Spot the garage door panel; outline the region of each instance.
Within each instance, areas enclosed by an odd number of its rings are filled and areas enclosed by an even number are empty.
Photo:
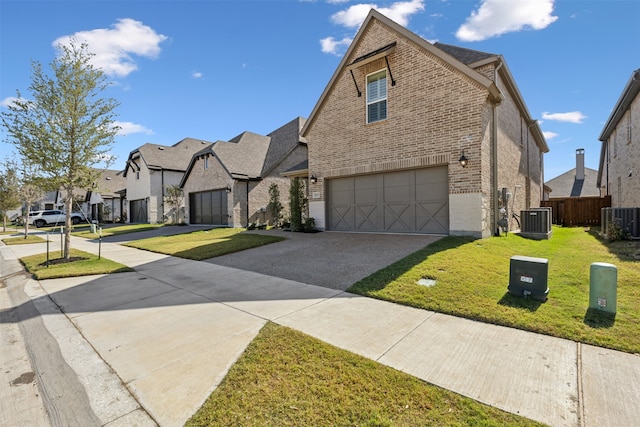
[[[191,223],[196,224],[228,225],[228,215],[226,190],[209,191],[190,194],[190,219]]]
[[[430,168],[328,180],[328,229],[343,231],[380,231],[430,233],[447,234],[449,230],[448,199],[448,174],[447,167]]]
[[[354,229],[360,231],[374,231],[379,229],[381,221],[381,216],[377,205],[359,205],[354,208],[355,218],[355,223]]]
[[[384,231],[401,232],[412,232],[413,230],[414,217],[411,205],[406,203],[402,204],[385,204]]]
[[[432,203],[420,203],[416,204],[416,227],[418,231],[428,233],[447,233],[449,221],[448,204],[434,202]]]
[[[331,212],[332,224],[332,229],[339,231],[347,231],[355,229],[354,214],[354,208],[349,206],[333,207]]]

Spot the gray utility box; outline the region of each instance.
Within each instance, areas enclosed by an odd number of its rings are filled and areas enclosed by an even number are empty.
[[[509,293],[526,298],[532,298],[541,301],[546,301],[549,292],[548,283],[548,260],[543,258],[538,258],[523,256],[512,256],[510,262],[510,272],[508,289]]]

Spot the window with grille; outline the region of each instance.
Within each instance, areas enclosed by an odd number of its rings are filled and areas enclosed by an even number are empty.
[[[367,76],[367,92],[366,96],[367,100],[367,123],[372,123],[387,119],[387,84],[386,69]]]

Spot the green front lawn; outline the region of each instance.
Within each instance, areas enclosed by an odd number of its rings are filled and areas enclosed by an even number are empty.
[[[284,240],[282,237],[245,233],[243,228],[218,228],[209,230],[196,231],[191,233],[168,236],[162,236],[135,241],[127,243],[127,246],[194,260],[203,260],[264,245]]]
[[[126,234],[157,229],[158,228],[166,226],[162,224],[129,224],[126,225],[102,227],[102,237]],[[100,237],[100,226],[97,226],[96,233],[92,233],[89,224],[87,224],[81,227],[75,226],[72,234],[79,237],[83,237],[91,239],[95,239]]]
[[[424,382],[416,378],[344,350],[340,349],[288,328],[268,323],[232,367],[222,382],[196,414],[186,423],[186,427],[203,426],[504,426],[528,426],[541,425],[529,420],[494,408]]]
[[[624,241],[611,243],[602,241],[594,232],[580,228],[564,228],[554,227],[551,239],[539,241],[526,239],[514,234],[480,240],[452,236],[446,237],[353,285],[348,291],[425,309],[536,332],[633,353],[640,353],[640,335],[637,328],[640,323],[640,262],[637,258],[640,253],[640,245],[635,242]],[[515,255],[547,258],[549,263],[549,299],[544,303],[507,294],[510,258]],[[589,303],[590,264],[594,262],[604,262],[616,265],[618,269],[617,300],[617,313],[614,317],[587,310]],[[416,282],[422,278],[437,280],[434,287],[419,286]]]
[[[45,253],[24,257],[20,259],[28,272],[33,274],[34,278],[38,280],[99,274],[107,274],[131,271],[134,271],[126,266],[104,258],[98,259],[97,255],[74,249],[70,249],[70,261],[67,261],[60,257],[60,251],[53,251],[49,253],[49,264],[47,267],[47,254]]]
[[[23,234],[22,236],[12,237],[3,238],[2,241],[7,245],[16,245],[25,244],[40,243],[44,243],[47,241],[36,235],[29,235],[25,237]]]

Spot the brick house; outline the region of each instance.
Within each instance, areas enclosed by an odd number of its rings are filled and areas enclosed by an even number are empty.
[[[485,237],[497,233],[501,200],[498,196],[500,190],[511,194],[507,206],[513,211],[538,206],[543,194],[543,154],[549,150],[537,122],[532,120],[522,97],[502,56],[437,43],[433,45],[372,9],[367,17],[320,97],[302,131],[308,143],[309,211],[319,229],[354,231],[378,231],[467,235]]]
[[[621,208],[640,207],[640,157],[640,99],[637,95],[640,91],[640,69],[633,72],[604,127],[599,139],[602,143],[600,157],[597,183],[599,187],[603,188],[604,195],[612,195],[612,207]]]
[[[305,122],[304,118],[299,117],[265,136],[249,132],[245,132],[228,141],[218,141],[207,146],[194,154],[180,183],[185,195],[185,221],[190,224],[226,225],[234,227],[246,227],[252,223],[265,223],[270,220],[267,208],[270,199],[269,188],[273,182],[279,186],[280,200],[285,209],[288,205],[290,180],[281,174],[307,159],[306,141],[300,137],[300,131]]]
[[[163,223],[167,214],[164,207],[164,199],[166,188],[172,185],[178,185],[181,181],[193,155],[211,142],[190,138],[186,138],[171,146],[167,146],[148,143],[134,150],[129,154],[123,174],[126,179],[126,198],[128,202],[128,207],[123,214],[127,216],[127,222],[136,223]]]

